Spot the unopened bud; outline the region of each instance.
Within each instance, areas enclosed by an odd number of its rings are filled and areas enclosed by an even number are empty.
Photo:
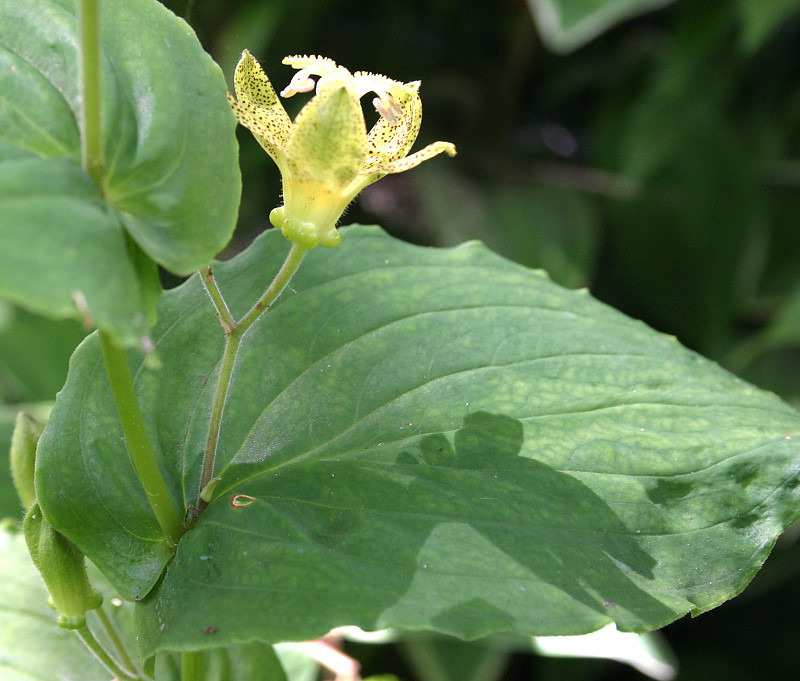
[[[90,585],[86,571],[84,556],[76,546],[52,527],[44,518],[38,503],[34,503],[28,511],[23,522],[23,529],[26,542],[34,563],[41,574],[50,595],[51,603],[58,613],[58,625],[64,628],[73,629],[81,628],[85,623],[85,612],[100,606],[103,598]]]
[[[32,506],[36,499],[34,484],[34,471],[36,447],[44,427],[44,425],[26,412],[19,412],[16,419],[14,431],[12,436],[10,453],[12,478],[18,495],[23,506],[26,510]]]

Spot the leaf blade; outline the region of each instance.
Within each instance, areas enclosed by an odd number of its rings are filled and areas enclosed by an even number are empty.
[[[143,653],[202,644],[198,617],[215,628],[218,641],[309,639],[341,624],[433,630],[470,639],[503,630],[526,634],[586,633],[614,620],[621,630],[655,629],[687,612],[701,612],[738,593],[764,560],[777,535],[797,515],[798,415],[789,406],[741,381],[661,335],[578,292],[565,290],[538,274],[503,260],[474,243],[450,250],[424,249],[392,241],[373,228],[347,228],[342,248],[320,255],[314,250],[286,293],[244,339],[224,413],[214,497],[195,528],[185,534],[163,578],[136,610]],[[139,368],[136,382],[174,492],[190,504],[197,492],[202,447],[222,335],[197,279],[163,296],[155,339],[166,366],[159,376]],[[271,231],[235,259],[214,269],[235,315],[245,310],[279,264],[287,246]],[[50,418],[50,445],[40,446],[42,506],[63,533],[53,485],[60,467],[84,468],[95,454],[52,447],[77,396],[93,393],[76,371]],[[85,404],[83,434],[92,419],[105,408],[102,395]],[[85,529],[69,537],[94,558]],[[115,579],[137,587],[137,575],[115,574]],[[240,493],[256,498],[252,504],[231,503]],[[153,583],[138,582],[139,594]]]

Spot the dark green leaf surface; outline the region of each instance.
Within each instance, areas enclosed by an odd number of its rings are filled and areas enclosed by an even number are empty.
[[[52,401],[64,382],[66,377],[69,357],[86,334],[77,323],[70,320],[56,321],[29,313],[0,300],[0,398],[10,402],[25,402]]]
[[[106,169],[102,188],[96,187],[80,167],[77,25],[74,0],[32,0],[22,3],[4,3],[0,9],[0,159],[0,294],[36,311],[58,316],[77,315],[73,292],[81,291],[97,323],[130,343],[141,330],[153,307],[154,268],[145,266],[126,241],[126,231],[150,259],[177,273],[188,274],[206,264],[227,243],[234,226],[239,193],[239,179],[234,132],[235,121],[225,98],[226,87],[220,71],[203,50],[190,28],[155,0],[107,0],[101,3],[103,111]]]
[[[633,16],[668,5],[675,0],[528,0],[542,40],[551,50],[558,52],[568,52],[580,47],[608,29]]]
[[[195,528],[184,536],[161,581],[147,596],[168,561],[121,443],[94,338],[81,346],[40,445],[37,484],[44,513],[103,569],[124,594],[148,597],[138,606],[138,634],[145,655],[166,648],[209,645],[205,627],[214,627],[216,646],[222,641],[309,639],[337,625],[431,629],[468,638],[503,631],[541,635],[586,633],[614,620],[621,630],[653,630],[688,612],[703,612],[739,592],[766,557],[776,535],[797,516],[800,421],[797,413],[773,396],[753,388],[676,343],[579,292],[562,289],[542,275],[504,261],[474,242],[451,250],[424,249],[396,242],[373,228],[349,228],[338,250],[314,250],[286,293],[244,339],[223,419],[215,496]],[[222,333],[196,277],[163,297],[154,338],[165,367],[159,372],[134,366],[146,420],[177,501],[193,504]],[[215,268],[225,295],[239,316],[271,280],[287,248],[280,234],[269,231],[237,259]],[[231,505],[239,494],[255,498],[248,506]]]

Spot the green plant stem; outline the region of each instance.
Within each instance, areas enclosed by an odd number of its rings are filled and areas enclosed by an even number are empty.
[[[263,294],[248,312],[236,323],[213,277],[213,271],[209,266],[200,272],[204,285],[215,307],[226,337],[210,415],[197,502],[197,513],[202,512],[209,503],[199,496],[213,477],[221,422],[235,364],[242,338],[246,332],[274,302],[278,298],[300,266],[309,249],[293,243],[281,268]]]
[[[102,665],[120,681],[127,679],[131,680],[140,678],[134,671],[125,669],[112,658],[108,654],[85,623],[82,627],[75,630],[82,641]]]
[[[198,495],[197,508],[199,513],[206,508],[207,502],[199,496],[213,477],[217,446],[223,411],[227,396],[242,334],[235,326],[226,336],[225,343],[210,416],[201,474],[201,480]]]
[[[122,665],[132,671],[138,672],[138,668],[133,661],[126,647],[122,641],[112,621],[102,606],[94,611],[97,616],[100,623],[109,639],[114,650]]]
[[[80,125],[81,129],[82,166],[98,187],[102,187],[104,174],[104,158],[101,113],[100,29],[99,4],[98,0],[80,0],[78,10],[80,57],[80,89],[82,105]]]
[[[203,651],[187,651],[181,653],[181,681],[203,681],[205,669],[205,660]]]
[[[246,330],[260,317],[279,296],[283,291],[300,266],[308,250],[294,242],[281,268],[263,295],[253,306],[237,323],[237,328],[242,327]]]
[[[213,269],[210,265],[201,269],[200,272],[203,284],[217,311],[217,316],[226,334],[230,334],[236,323],[223,297],[214,277]]]
[[[138,476],[144,488],[148,501],[163,532],[170,543],[175,546],[183,532],[183,522],[172,501],[160,470],[150,441],[146,431],[142,414],[135,391],[133,380],[125,351],[110,335],[101,329],[99,335],[106,370],[128,450]]]

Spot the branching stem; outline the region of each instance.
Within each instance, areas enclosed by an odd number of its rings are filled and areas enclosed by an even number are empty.
[[[203,284],[217,312],[217,316],[226,335],[230,334],[236,324],[235,320],[230,311],[215,280],[213,269],[210,265],[199,270],[202,278]]]
[[[234,320],[215,280],[211,266],[203,269],[200,273],[204,286],[215,307],[219,319],[226,336],[210,415],[197,502],[197,513],[202,512],[209,503],[199,496],[213,477],[220,429],[225,405],[237,356],[244,334],[278,298],[300,266],[308,250],[297,244],[293,244],[277,275],[256,303],[238,322]]]
[[[308,250],[294,242],[281,268],[269,286],[261,297],[253,306],[237,323],[237,327],[249,328],[267,310],[283,291],[300,266]]]

